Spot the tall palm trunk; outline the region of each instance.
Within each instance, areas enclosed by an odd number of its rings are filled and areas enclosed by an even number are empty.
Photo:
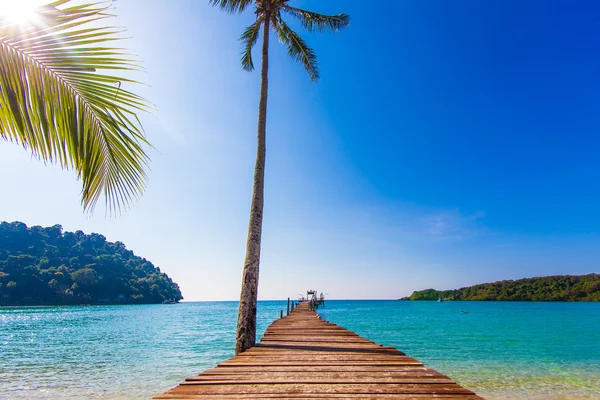
[[[258,136],[257,155],[254,174],[254,181],[245,260],[242,281],[236,338],[235,354],[240,354],[255,344],[256,333],[257,294],[258,288],[260,255],[264,197],[264,181],[266,146],[266,128],[268,80],[269,17],[267,14],[263,27],[262,63],[261,70],[261,82],[257,136]]]

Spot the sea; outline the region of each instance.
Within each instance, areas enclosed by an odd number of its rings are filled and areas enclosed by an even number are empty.
[[[0,307],[0,399],[145,399],[162,392],[232,356],[234,345],[238,302],[188,302],[171,305],[122,305],[42,307]],[[322,318],[346,328],[381,344],[394,346],[489,400],[567,400],[600,399],[600,303],[524,302],[450,302],[353,300],[328,300],[318,311]],[[286,307],[286,301],[260,301],[258,307],[258,325],[259,337]]]

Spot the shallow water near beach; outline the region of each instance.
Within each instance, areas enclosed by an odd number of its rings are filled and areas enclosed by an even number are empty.
[[[144,399],[161,392],[233,355],[237,302],[199,302],[170,305],[146,305],[0,308],[0,398],[13,399]],[[488,399],[513,399],[560,400],[600,399],[600,303],[452,302],[357,301],[328,301],[319,311],[323,318],[352,330],[381,344],[393,345]],[[284,301],[260,301],[258,311],[258,324],[260,335],[285,307]]]

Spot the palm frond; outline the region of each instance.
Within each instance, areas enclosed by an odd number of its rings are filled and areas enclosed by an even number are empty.
[[[32,152],[35,157],[52,162],[57,162],[64,168],[74,168],[82,182],[82,203],[84,210],[92,212],[100,197],[104,197],[108,213],[121,212],[143,193],[147,178],[146,171],[149,159],[143,147],[148,144],[135,112],[150,109],[147,101],[123,88],[121,84],[135,81],[117,76],[116,72],[140,69],[137,61],[123,50],[110,46],[113,41],[121,39],[119,29],[89,23],[110,17],[110,2],[105,2],[70,6],[66,0],[60,0],[38,9],[39,23],[17,26],[0,19],[0,138],[18,143]]]
[[[319,74],[316,55],[314,52],[297,33],[292,30],[281,18],[277,18],[277,23],[274,23],[273,26],[277,33],[280,41],[287,46],[289,56],[296,61],[301,62],[312,81],[319,81]]]
[[[243,12],[254,0],[209,0],[209,5],[216,6],[225,11],[231,14]]]
[[[249,71],[254,70],[254,66],[251,53],[253,46],[256,44],[262,23],[262,19],[259,17],[255,22],[246,29],[240,38],[243,47],[242,54],[241,63],[244,70]]]
[[[349,25],[350,21],[349,15],[345,14],[339,14],[330,16],[317,13],[289,6],[282,6],[282,10],[299,19],[304,28],[311,32],[316,31],[322,32],[327,30],[336,32]]]

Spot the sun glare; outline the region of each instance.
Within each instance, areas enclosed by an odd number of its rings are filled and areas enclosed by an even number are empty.
[[[35,12],[37,8],[49,2],[48,0],[0,0],[0,19],[1,19],[10,24],[26,24],[35,20],[36,14]]]

